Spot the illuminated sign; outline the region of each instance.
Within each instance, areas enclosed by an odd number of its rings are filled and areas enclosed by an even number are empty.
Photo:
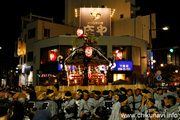
[[[56,61],[56,53],[52,52],[51,54],[50,52],[50,60],[52,61]]]
[[[112,68],[114,71],[132,71],[133,69],[133,62],[131,61],[114,61]]]
[[[49,77],[56,78],[57,76],[58,75],[50,74],[41,74],[41,76],[39,77],[44,78]]]
[[[83,31],[80,27],[77,31],[77,36],[79,37],[83,37]]]
[[[89,31],[92,35],[93,34],[96,36],[110,36],[111,32],[110,33],[111,29],[111,9],[109,8],[80,8],[80,27],[83,28],[84,34],[87,34]]]
[[[26,53],[26,44],[23,40],[19,38],[18,41],[17,50],[17,54],[18,56],[23,55],[27,54]]]
[[[86,57],[91,57],[92,55],[92,47],[86,47],[85,49],[85,53]]]
[[[151,58],[151,69],[155,68],[154,67],[153,63],[154,65],[153,60],[153,52],[151,52],[151,56],[150,59],[148,61],[148,66],[150,69],[150,60]]]
[[[118,52],[116,55],[117,60],[122,60],[122,52]]]

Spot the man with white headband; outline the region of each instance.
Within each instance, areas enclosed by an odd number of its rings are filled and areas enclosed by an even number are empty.
[[[76,116],[77,108],[75,99],[72,99],[72,93],[69,91],[68,90],[65,94],[65,98],[63,104],[62,102],[62,107],[60,111],[60,114],[64,114],[66,120],[75,120],[76,118]]]
[[[43,104],[42,108],[45,109],[46,109],[51,112],[52,117],[53,115],[58,114],[58,106],[56,102],[54,101],[55,97],[55,94],[53,90],[48,89],[46,93],[46,99]]]

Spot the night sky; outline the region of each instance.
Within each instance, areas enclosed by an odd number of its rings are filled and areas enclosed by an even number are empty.
[[[21,29],[21,16],[25,16],[32,12],[33,14],[48,17],[54,17],[55,21],[59,21],[60,22],[63,18],[64,20],[64,0],[56,1],[47,1],[49,2],[44,1],[41,3],[37,2],[30,0],[32,1],[25,1],[21,2],[13,1],[4,1],[1,3],[0,12],[1,13],[0,24],[1,31],[0,44],[3,48],[0,52],[0,69],[5,68],[10,69],[10,66],[17,65],[17,59],[14,59],[14,44],[17,39],[20,35]],[[154,48],[163,47],[168,47],[180,45],[179,39],[180,41],[179,35],[180,31],[178,18],[179,13],[178,12],[179,4],[172,1],[158,0],[137,0],[138,5],[141,7],[141,11],[137,14],[146,15],[152,13],[157,13],[157,28],[160,28],[164,26],[169,26],[171,30],[167,31],[160,31],[162,30],[157,31],[157,38],[153,40],[153,46]]]

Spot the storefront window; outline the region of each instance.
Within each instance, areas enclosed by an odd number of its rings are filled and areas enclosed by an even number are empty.
[[[117,73],[116,75],[114,72],[113,77],[113,81],[121,80],[125,80],[125,74],[121,74]]]

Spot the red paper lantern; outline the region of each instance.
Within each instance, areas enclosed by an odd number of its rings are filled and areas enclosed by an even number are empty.
[[[50,52],[50,59],[51,61],[55,61],[56,59],[56,53],[52,52],[51,54]]]
[[[79,37],[83,37],[83,31],[80,27],[77,31],[77,36]]]
[[[122,60],[122,52],[118,52],[116,55],[117,60]]]
[[[91,57],[92,55],[92,47],[86,47],[85,49],[85,53],[86,57]]]
[[[90,79],[92,75],[90,74],[92,73],[88,73],[88,79]]]

